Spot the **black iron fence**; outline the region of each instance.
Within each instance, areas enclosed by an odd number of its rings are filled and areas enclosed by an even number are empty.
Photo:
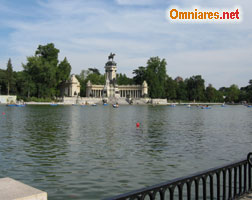
[[[229,200],[238,198],[252,191],[251,173],[252,163],[252,153],[249,153],[246,160],[243,160],[226,165],[214,168],[194,174],[176,179],[152,186],[120,195],[110,198],[104,199],[107,200],[172,200],[176,199],[180,200],[185,199],[189,200],[194,199],[196,200],[201,199],[205,200],[208,199],[218,199]]]

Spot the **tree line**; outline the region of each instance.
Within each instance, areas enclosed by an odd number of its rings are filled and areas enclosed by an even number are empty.
[[[53,43],[45,45],[39,45],[35,52],[34,56],[27,57],[27,63],[22,65],[23,69],[22,71],[14,72],[10,58],[8,61],[6,70],[0,69],[0,90],[1,94],[14,94],[18,96],[18,99],[31,100],[36,100],[41,101],[54,99],[60,95],[60,89],[63,83],[67,81],[70,75],[71,71],[71,66],[66,57],[60,62],[58,59],[59,49],[55,48]]]
[[[134,70],[133,71],[133,78],[129,78],[124,74],[119,73],[116,80],[118,85],[123,85],[142,84],[145,79],[148,85],[148,96],[152,98],[166,98],[171,101],[194,102],[232,102],[236,103],[241,102],[252,102],[252,80],[250,80],[248,86],[240,88],[234,84],[229,87],[222,87],[218,90],[211,85],[205,86],[205,81],[200,74],[187,78],[184,81],[180,76],[174,79],[167,75],[166,68],[167,64],[165,59],[161,59],[158,57],[151,57],[147,62],[146,66],[141,66]],[[71,66],[66,57],[61,61],[58,60],[59,49],[55,48],[53,43],[45,45],[39,45],[33,56],[27,57],[27,64],[22,64],[23,70],[18,72],[14,71],[11,63],[11,59],[8,60],[6,69],[0,69],[0,94],[13,94],[17,95],[19,99],[30,100],[39,100],[39,101],[55,99],[57,97],[61,96],[60,89],[69,78],[71,73]],[[86,94],[86,86],[88,81],[90,80],[92,84],[103,85],[105,84],[105,75],[100,73],[99,69],[93,68],[88,68],[87,70],[83,70],[76,76],[81,85],[80,96],[84,97]]]

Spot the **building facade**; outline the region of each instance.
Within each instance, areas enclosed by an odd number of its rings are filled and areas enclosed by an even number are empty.
[[[80,95],[80,84],[78,80],[77,79],[73,73],[67,82],[66,80],[66,82],[62,87],[61,92],[61,96],[72,97],[76,97]]]
[[[113,60],[115,55],[111,53],[109,57],[108,61],[105,65],[105,85],[94,85],[89,81],[88,80],[86,91],[86,96],[89,97],[108,98],[112,97],[117,98],[142,98],[147,96],[148,92],[148,86],[145,80],[142,84],[143,85],[118,85],[116,80],[117,74],[117,65],[115,61]]]

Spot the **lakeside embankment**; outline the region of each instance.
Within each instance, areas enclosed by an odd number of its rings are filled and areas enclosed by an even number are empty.
[[[159,103],[155,104],[154,105],[175,105],[173,104],[178,105],[196,105],[194,106],[201,105],[221,105],[224,103],[210,103],[206,102],[194,103],[182,103],[176,102],[174,103],[158,104]],[[53,104],[64,105],[74,105],[71,103],[55,102],[25,102],[26,105],[49,105]],[[150,103],[141,103],[136,104],[132,104],[135,105],[152,105],[154,104]],[[73,104],[76,105],[84,105],[82,104]],[[126,103],[122,105],[129,105],[128,103],[126,104]],[[97,103],[101,105],[103,104],[101,103]],[[233,104],[229,104],[227,105],[231,105]],[[108,103],[111,104],[113,103]],[[89,105],[91,104],[86,104]],[[236,105],[238,105],[237,103]]]

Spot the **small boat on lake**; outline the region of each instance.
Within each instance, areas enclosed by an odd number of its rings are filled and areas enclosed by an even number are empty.
[[[59,105],[55,103],[51,103],[50,106],[57,106]]]
[[[94,103],[93,105],[92,103],[92,106],[96,106],[98,105]]]
[[[27,105],[25,104],[16,104],[16,107],[25,107]]]
[[[171,105],[170,103],[170,107],[176,107],[176,104],[172,103]]]
[[[16,107],[16,104],[6,104],[6,106],[11,107]]]
[[[203,105],[202,107],[201,105],[201,109],[210,109],[212,108],[207,105]]]
[[[27,105],[25,104],[6,104],[6,106],[11,107],[25,107]]]
[[[106,106],[109,104],[105,103],[102,105]]]
[[[111,105],[114,107],[112,108],[119,108],[119,106],[117,102],[116,104]]]
[[[252,105],[247,105],[247,107],[252,107]]]

